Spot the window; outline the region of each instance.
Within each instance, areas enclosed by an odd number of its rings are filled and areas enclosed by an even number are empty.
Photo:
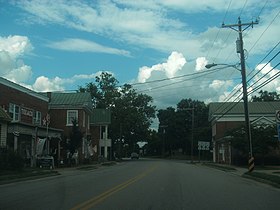
[[[78,110],[67,110],[67,124],[68,126],[72,126],[73,125],[72,121],[76,119],[77,121],[78,119]]]
[[[11,117],[13,121],[19,121],[20,119],[20,107],[17,105],[11,103],[10,105],[9,103],[9,111],[10,117]]]
[[[41,125],[41,112],[37,111],[33,111],[33,124],[40,125]]]

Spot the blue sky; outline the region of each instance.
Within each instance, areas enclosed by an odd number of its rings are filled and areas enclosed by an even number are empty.
[[[235,42],[239,34],[228,28],[221,28],[222,21],[228,24],[236,24],[240,15],[242,22],[250,22],[259,17],[259,24],[244,31],[244,46],[248,53],[246,61],[247,73],[260,71],[250,82],[253,88],[278,72],[280,67],[270,70],[278,64],[280,59],[277,55],[269,64],[268,61],[279,51],[280,31],[280,0],[212,0],[204,1],[182,0],[144,0],[140,1],[120,0],[85,1],[58,0],[54,1],[36,0],[24,0],[10,1],[0,0],[0,76],[8,79],[37,91],[67,91],[76,90],[78,86],[93,81],[96,75],[103,71],[111,72],[121,84],[128,83],[142,83],[134,86],[138,91],[153,96],[155,105],[160,108],[175,106],[182,98],[191,98],[207,102],[227,100],[232,90],[239,89],[241,81],[240,73],[233,68],[227,68],[220,71],[204,74],[206,63],[221,63],[234,64],[239,62],[239,58],[235,51]],[[280,92],[280,82],[278,77],[262,89]],[[262,60],[274,46],[277,46],[266,59]],[[165,80],[160,82],[156,80]]]

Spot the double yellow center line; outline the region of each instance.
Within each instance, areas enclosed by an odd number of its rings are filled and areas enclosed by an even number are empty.
[[[136,182],[146,176],[157,168],[154,166],[150,168],[137,176],[130,179],[125,182],[118,185],[104,192],[99,195],[88,200],[73,207],[71,210],[85,210],[89,209],[93,207],[99,203],[106,199],[112,195],[122,190],[132,184]]]

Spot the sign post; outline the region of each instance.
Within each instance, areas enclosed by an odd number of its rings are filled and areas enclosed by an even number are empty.
[[[203,150],[209,150],[210,144],[210,142],[200,141],[198,141],[198,145],[199,155],[199,163],[200,161],[200,151]]]

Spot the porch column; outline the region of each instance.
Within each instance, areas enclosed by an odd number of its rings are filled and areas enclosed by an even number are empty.
[[[107,140],[108,132],[108,127],[106,124],[105,129],[105,131],[103,137],[104,135],[104,144],[105,142],[104,149],[104,156],[107,160],[108,155],[107,142],[108,144]]]
[[[216,144],[214,140],[213,141],[213,161],[215,164],[216,160]]]
[[[18,146],[18,136],[14,134],[14,151],[17,152]]]

